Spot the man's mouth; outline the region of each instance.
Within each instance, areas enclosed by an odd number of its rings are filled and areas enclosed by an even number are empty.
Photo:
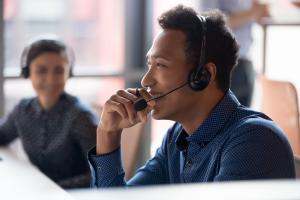
[[[150,98],[156,98],[162,95],[164,93],[158,93],[154,92],[156,93],[152,92],[149,92],[149,93],[152,97]]]

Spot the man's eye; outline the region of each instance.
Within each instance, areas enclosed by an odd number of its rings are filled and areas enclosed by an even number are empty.
[[[157,63],[157,66],[160,67],[165,67],[167,66],[161,63]]]

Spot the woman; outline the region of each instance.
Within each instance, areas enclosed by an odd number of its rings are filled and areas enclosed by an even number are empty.
[[[3,121],[0,125],[0,145],[7,145],[16,138],[19,137],[28,156],[31,162],[50,178],[65,188],[88,187],[90,179],[89,169],[86,157],[88,149],[95,145],[96,131],[98,120],[95,113],[91,111],[88,107],[82,104],[78,98],[70,95],[64,91],[65,84],[72,73],[72,67],[74,60],[71,49],[61,42],[56,40],[43,39],[34,42],[24,49],[21,60],[22,76],[30,79],[37,96],[32,98],[24,99],[20,101]]]

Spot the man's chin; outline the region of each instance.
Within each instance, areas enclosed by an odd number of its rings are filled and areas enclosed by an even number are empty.
[[[163,115],[156,110],[152,110],[151,113],[152,118],[156,120],[163,120],[164,119]]]

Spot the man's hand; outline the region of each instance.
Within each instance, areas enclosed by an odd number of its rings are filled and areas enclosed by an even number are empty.
[[[96,148],[97,154],[101,154],[108,153],[116,149],[120,146],[121,137],[121,133],[124,128],[128,128],[140,122],[146,122],[148,113],[152,110],[155,103],[154,101],[150,101],[147,108],[142,111],[138,112],[134,110],[134,102],[140,98],[144,98],[146,101],[152,97],[145,89],[138,90],[141,97],[137,97],[136,90],[131,88],[132,89],[120,90],[109,98],[104,105],[99,124],[97,130],[97,146]]]

